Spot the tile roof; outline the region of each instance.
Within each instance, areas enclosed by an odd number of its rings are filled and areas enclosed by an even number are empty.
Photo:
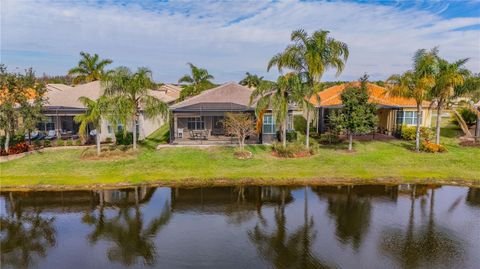
[[[370,96],[370,102],[378,104],[379,106],[394,107],[416,107],[416,103],[414,99],[411,98],[397,97],[390,96],[386,88],[371,83],[367,83],[367,89]],[[360,86],[360,82],[354,82],[350,83],[346,83],[330,87],[318,93],[321,100],[319,105],[315,96],[311,96],[310,100],[311,103],[318,107],[332,107],[341,106],[342,104],[340,96],[344,89],[351,86],[358,87]],[[423,101],[423,107],[428,107],[431,102]]]

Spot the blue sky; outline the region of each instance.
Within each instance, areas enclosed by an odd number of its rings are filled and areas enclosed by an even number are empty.
[[[266,72],[266,64],[274,54],[281,51],[289,42],[289,35],[292,30],[303,28],[310,32],[320,29],[329,30],[334,38],[347,43],[350,49],[350,56],[344,72],[336,78],[333,71],[327,71],[323,80],[353,80],[368,72],[372,79],[384,79],[391,74],[402,72],[410,67],[412,54],[418,49],[439,46],[441,57],[451,60],[470,57],[467,67],[476,72],[480,72],[480,1],[215,1],[130,1],[124,0],[80,1],[67,1],[3,0],[1,11],[1,61],[12,70],[33,67],[39,75],[43,73],[54,75],[64,74],[77,63],[80,51],[95,52],[114,61],[113,67],[123,65],[133,68],[144,66],[151,68],[157,81],[175,82],[188,71],[187,62],[207,68],[218,83],[240,80],[247,71],[273,79],[279,74],[275,71]]]

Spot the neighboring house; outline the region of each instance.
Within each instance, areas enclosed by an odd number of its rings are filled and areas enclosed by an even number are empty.
[[[367,83],[367,89],[370,96],[370,102],[377,104],[378,126],[378,132],[383,134],[392,135],[397,133],[403,125],[412,126],[416,125],[417,121],[416,104],[415,100],[410,98],[396,97],[390,96],[385,88],[371,83]],[[346,83],[330,87],[318,93],[320,100],[319,104],[314,96],[309,101],[316,106],[318,113],[317,131],[320,133],[328,132],[331,128],[329,124],[329,114],[334,110],[342,107],[341,94],[346,87],[351,86],[360,86],[360,82],[354,82],[350,83]],[[421,126],[430,127],[431,123],[432,110],[430,106],[430,102],[425,101],[422,105],[423,109],[421,117]]]
[[[250,98],[252,90],[244,86],[231,82],[203,92],[171,106],[171,111],[173,115],[173,122],[171,123],[170,138],[170,142],[174,144],[206,144],[213,143],[222,144],[236,143],[236,139],[225,134],[223,123],[226,113],[248,113],[255,117],[255,104],[250,104]],[[261,122],[262,127],[258,135],[250,137],[246,143],[270,143],[276,140],[276,128],[274,119],[271,111],[266,111],[262,116]],[[293,129],[292,118],[290,115],[289,120],[288,129]]]
[[[56,130],[57,136],[68,137],[78,134],[79,124],[74,121],[74,116],[85,113],[85,107],[78,101],[79,97],[84,96],[94,100],[98,99],[103,93],[103,91],[99,81],[95,81],[90,83],[74,86],[74,87],[62,84],[47,84],[47,91],[46,93],[47,103],[44,107],[43,113],[47,116],[46,121],[39,123],[38,126],[39,131],[47,132],[51,130]],[[147,119],[141,111],[138,122],[139,140],[144,138],[156,130],[165,123],[165,119],[159,117],[152,119]],[[167,103],[171,104],[178,98],[179,94],[180,88],[176,86],[167,84],[161,87],[159,90],[151,91],[152,95]],[[114,126],[106,120],[102,120],[100,134],[101,142],[108,138],[115,139],[115,132],[122,131],[124,126],[120,125]]]

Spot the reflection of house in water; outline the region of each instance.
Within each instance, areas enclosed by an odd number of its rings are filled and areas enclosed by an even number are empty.
[[[293,198],[289,189],[285,187],[255,187],[226,187],[192,188],[172,188],[171,194],[172,210],[179,212],[198,211],[206,213],[227,213],[230,211],[252,211],[260,209],[264,205],[275,205],[286,204],[292,202]]]
[[[337,195],[353,195],[358,197],[362,197],[374,199],[381,201],[387,201],[396,202],[399,196],[411,195],[415,192],[415,197],[420,197],[428,194],[428,190],[437,188],[440,186],[431,185],[400,184],[402,185],[359,185],[337,186],[320,186],[312,187],[312,190],[321,197],[329,197]]]
[[[120,203],[127,204],[135,204],[136,200],[140,204],[148,201],[154,193],[155,188],[142,187],[132,188],[113,190],[58,191],[19,192],[2,192],[0,195],[4,197],[6,210],[9,214],[18,211],[65,212],[81,212],[93,209],[104,202],[107,205],[112,204],[112,205]]]

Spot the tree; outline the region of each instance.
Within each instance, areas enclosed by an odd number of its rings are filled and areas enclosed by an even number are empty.
[[[432,90],[432,97],[436,100],[437,104],[436,134],[436,144],[440,144],[440,129],[441,115],[443,107],[447,101],[455,95],[455,88],[464,84],[465,78],[469,76],[469,71],[463,68],[464,64],[469,60],[467,59],[463,59],[450,63],[443,59],[438,59],[438,71],[435,78],[435,85]]]
[[[113,112],[115,118],[122,122],[125,126],[128,122],[132,123],[133,143],[133,148],[137,149],[137,132],[136,128],[139,116],[142,110],[147,118],[153,118],[159,115],[165,117],[168,113],[168,105],[159,99],[150,94],[150,90],[154,85],[151,75],[151,71],[147,68],[138,68],[137,72],[133,73],[126,67],[119,67],[106,76],[102,82],[105,89],[105,95],[111,98],[112,106],[116,108]]]
[[[227,113],[226,118],[223,123],[227,134],[236,136],[238,140],[240,149],[243,151],[244,150],[245,140],[247,136],[254,135],[256,130],[255,129],[255,122],[249,114],[243,113]]]
[[[26,70],[25,74],[15,73],[8,73],[7,69],[4,65],[0,65],[0,127],[4,132],[6,138],[4,148],[8,153],[10,138],[17,131],[19,123],[19,119],[23,119],[22,128],[30,132],[42,118],[41,109],[46,100],[44,98],[45,84],[36,82],[35,75],[31,68]]]
[[[249,88],[257,88],[261,83],[263,79],[263,75],[262,77],[260,77],[254,74],[250,74],[249,72],[246,72],[246,74],[245,78],[240,81],[239,84],[245,86]]]
[[[191,74],[187,74],[182,77],[177,81],[180,83],[184,83],[182,86],[182,90],[180,94],[180,100],[184,100],[188,97],[197,95],[203,91],[212,88],[214,85],[210,80],[214,79],[214,77],[208,73],[207,69],[200,68],[196,66],[189,62],[188,64],[190,68]]]
[[[476,114],[476,118],[475,140],[478,142],[480,139],[480,106],[475,107],[475,103],[480,102],[480,72],[475,74],[469,74],[464,80],[464,84],[455,86],[455,97],[466,97],[470,99],[469,103],[467,104],[467,108],[471,110],[472,112]]]
[[[80,54],[81,58],[77,66],[73,68],[68,71],[68,75],[76,76],[75,77],[72,83],[76,84],[84,82],[88,82],[100,80],[106,74],[105,67],[113,62],[113,61],[109,59],[105,59],[101,60],[98,54],[91,55],[91,54],[82,51]]]
[[[375,129],[378,119],[376,115],[376,105],[372,103],[369,103],[369,97],[366,86],[368,76],[361,77],[361,87],[348,87],[341,93],[342,107],[338,113],[334,113],[330,118],[330,120],[335,127],[346,132],[349,138],[349,145],[348,150],[351,151],[353,142],[353,135],[363,134],[368,133]]]
[[[321,87],[317,87],[325,71],[329,69],[336,69],[336,76],[340,75],[343,70],[349,55],[348,45],[328,36],[329,31],[321,30],[315,31],[310,37],[305,30],[301,29],[292,32],[291,37],[292,44],[286,47],[284,51],[275,55],[268,64],[267,70],[276,65],[280,72],[286,68],[294,71],[298,73],[306,87],[301,88],[303,96],[296,99],[301,108],[305,109],[307,121],[306,143],[306,147],[309,148],[309,140],[310,116],[315,107],[308,101],[312,96],[316,96]]]
[[[105,96],[101,96],[99,99],[95,100],[90,99],[87,97],[82,96],[78,100],[85,106],[86,110],[85,114],[81,114],[74,117],[74,120],[78,123],[80,123],[79,129],[79,133],[84,136],[87,136],[87,130],[88,124],[92,124],[95,129],[95,135],[97,151],[97,155],[99,156],[101,151],[100,140],[101,121],[102,117],[107,111],[108,105],[108,101]]]
[[[282,144],[285,149],[286,145],[286,133],[288,116],[289,106],[296,101],[294,92],[298,91],[298,87],[302,87],[302,83],[300,77],[294,73],[289,73],[285,75],[279,76],[276,82],[265,81],[260,84],[258,88],[254,90],[250,98],[250,103],[253,103],[256,99],[256,116],[262,115],[265,110],[271,109],[274,117],[277,123],[281,128],[281,134]]]
[[[422,114],[423,102],[428,99],[431,90],[435,85],[435,74],[437,63],[437,58],[438,50],[436,47],[428,51],[424,49],[417,50],[413,58],[413,69],[406,72],[400,75],[396,74],[389,77],[386,82],[389,95],[396,97],[401,97],[412,98],[416,101],[417,111],[416,140],[416,144],[415,148],[418,153],[420,146],[420,129]]]

